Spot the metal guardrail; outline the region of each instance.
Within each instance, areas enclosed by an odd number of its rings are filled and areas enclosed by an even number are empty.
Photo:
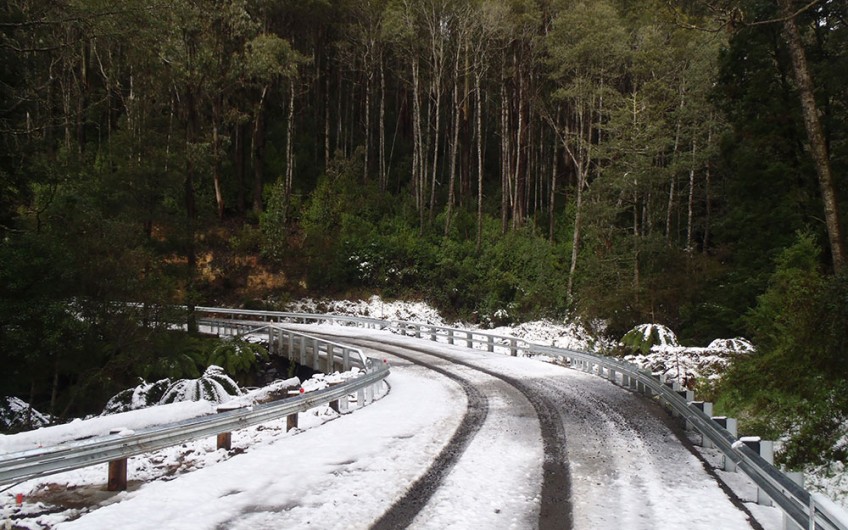
[[[87,467],[92,465],[124,459],[186,442],[240,429],[303,412],[322,404],[337,402],[354,393],[359,395],[362,403],[367,404],[373,400],[373,385],[384,379],[389,373],[388,365],[376,360],[364,357],[358,349],[343,346],[348,353],[341,358],[348,358],[352,364],[360,365],[365,373],[342,384],[279,401],[256,405],[249,408],[230,410],[139,431],[129,435],[109,435],[48,447],[0,455],[0,485],[14,483],[41,476]],[[334,344],[320,339],[314,339],[317,343]]]
[[[600,355],[534,344],[514,337],[489,334],[474,330],[466,330],[401,321],[385,321],[371,318],[264,311],[251,311],[206,307],[196,307],[197,312],[227,316],[232,319],[261,315],[266,320],[300,322],[343,322],[348,325],[359,325],[437,341],[441,338],[448,344],[464,343],[469,348],[479,345],[488,352],[503,351],[511,355],[544,355],[556,357],[594,373],[594,367],[598,367],[598,374],[616,382],[616,374],[620,375],[624,386],[659,398],[709,440],[762,490],[766,493],[795,524],[804,529],[848,530],[848,512],[820,494],[810,494],[754,451],[739,441],[709,416],[651,373],[629,362]]]
[[[270,354],[281,355],[303,366],[312,366],[313,370],[331,373],[336,370],[347,371],[354,367],[366,370],[368,361],[359,349],[285,328],[277,323],[270,323],[257,327],[255,321],[249,321],[229,319],[212,319],[205,318],[196,320],[200,329],[206,328],[214,334],[228,336],[267,335]]]

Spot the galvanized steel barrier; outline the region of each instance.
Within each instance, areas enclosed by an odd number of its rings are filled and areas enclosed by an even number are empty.
[[[14,483],[41,476],[63,472],[108,462],[119,462],[128,458],[190,441],[230,432],[285,417],[291,418],[300,413],[320,405],[344,403],[349,395],[356,394],[359,402],[366,405],[373,401],[374,394],[373,387],[389,374],[389,366],[381,361],[365,357],[360,350],[287,330],[273,329],[273,335],[280,344],[295,345],[288,354],[301,356],[308,353],[317,364],[323,360],[325,366],[360,367],[364,373],[341,384],[286,399],[218,413],[142,430],[129,435],[113,434],[31,450],[0,455],[0,485]],[[268,331],[268,325],[258,328],[254,325],[240,328],[242,332]],[[112,479],[112,470],[110,465],[110,483]]]
[[[740,470],[785,513],[789,523],[803,529],[848,530],[848,513],[825,496],[810,493],[794,482],[749,446],[737,439],[721,423],[724,418],[715,418],[703,410],[703,403],[695,401],[691,391],[680,390],[649,372],[623,360],[590,353],[533,344],[518,338],[491,334],[476,330],[467,330],[407,322],[334,315],[321,315],[268,311],[252,311],[206,307],[196,307],[197,312],[220,317],[219,322],[228,319],[248,321],[259,315],[264,322],[326,322],[388,330],[399,334],[459,345],[490,352],[501,352],[512,356],[523,355],[531,356],[542,355],[557,358],[575,368],[604,377],[612,382],[660,400],[724,454],[727,470]]]

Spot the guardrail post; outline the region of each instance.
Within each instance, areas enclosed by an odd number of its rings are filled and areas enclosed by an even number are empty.
[[[298,413],[294,413],[286,417],[286,425],[287,423],[286,430],[287,432],[293,429],[298,428]]]
[[[468,348],[472,348],[473,346],[473,341],[472,332],[467,330],[466,335],[466,347]]]
[[[421,328],[419,325],[415,325],[415,337],[417,338],[421,338]]]
[[[614,384],[616,384],[616,371],[612,368],[608,367],[607,371],[608,375],[608,379]]]
[[[451,330],[448,330],[448,344],[453,345],[454,343],[454,332],[451,328]]]
[[[216,447],[218,449],[223,449],[227,451],[231,450],[231,445],[232,435],[231,431],[217,434]]]
[[[759,437],[743,437],[738,440],[743,443],[751,449],[758,453],[766,462],[773,465],[774,456],[773,442],[763,440]],[[757,504],[764,506],[772,506],[772,501],[759,487],[757,490]]]
[[[804,473],[796,471],[783,471],[788,478],[802,488],[804,488]],[[784,512],[782,516],[783,522],[783,530],[804,530],[801,526],[796,523]],[[812,509],[810,513],[811,526],[815,526],[814,517],[814,512]],[[814,502],[811,495],[811,504]]]
[[[693,401],[688,404],[692,407],[702,411],[706,416],[712,417],[713,411],[713,405],[711,402],[697,401]],[[712,443],[702,432],[702,441],[701,446],[705,448],[711,448],[715,446]],[[686,428],[688,430],[696,430],[688,421]]]
[[[437,334],[435,328],[430,327],[430,340],[433,341],[437,341]]]
[[[318,339],[312,339],[313,355],[313,366],[314,370],[319,371],[321,370],[320,365],[320,355],[318,343]]]
[[[494,337],[488,334],[487,339],[487,351],[489,352],[493,352],[494,350]]]
[[[125,458],[111,461],[108,464],[108,476],[107,491],[125,491],[127,488],[127,459]]]
[[[690,402],[694,401],[694,391],[690,390],[677,390],[677,393],[688,402]]]
[[[712,417],[712,420],[721,427],[725,429],[733,438],[737,438],[738,434],[738,423],[736,419],[722,416],[718,417]],[[724,456],[724,461],[723,470],[727,472],[735,472],[737,467],[735,462],[725,454]]]
[[[518,356],[517,355],[517,339],[511,337],[510,342],[510,355],[514,357]]]

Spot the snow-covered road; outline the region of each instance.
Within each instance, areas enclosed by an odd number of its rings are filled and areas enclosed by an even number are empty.
[[[339,417],[325,408],[319,413],[333,419],[315,428],[285,434],[282,425],[269,425],[251,433],[234,434],[234,447],[244,452],[205,467],[167,480],[154,480],[110,499],[110,503],[65,523],[45,517],[41,526],[80,529],[143,528],[193,529],[234,528],[353,528],[410,526],[416,528],[576,528],[580,529],[751,528],[748,514],[726,495],[715,478],[671,430],[667,419],[655,405],[600,378],[530,359],[501,356],[376,331],[322,326],[308,330],[370,341],[368,354],[387,358],[391,363],[390,392],[373,405]],[[96,473],[72,475],[75,485],[105,480],[103,469]],[[212,440],[191,450],[218,456]],[[51,481],[58,485],[69,479],[57,474]]]

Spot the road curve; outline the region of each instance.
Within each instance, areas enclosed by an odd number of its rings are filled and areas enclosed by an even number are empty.
[[[673,428],[667,415],[656,404],[594,376],[533,360],[493,355],[412,338],[380,334],[363,343],[362,333],[353,333],[344,340],[385,351],[399,348],[426,364],[438,361],[450,363],[452,371],[474,370],[499,380],[516,389],[531,403],[540,425],[544,446],[543,473],[537,523],[539,528],[728,528],[759,528],[743,504],[727,494]],[[346,332],[340,330],[333,332],[337,338]]]

